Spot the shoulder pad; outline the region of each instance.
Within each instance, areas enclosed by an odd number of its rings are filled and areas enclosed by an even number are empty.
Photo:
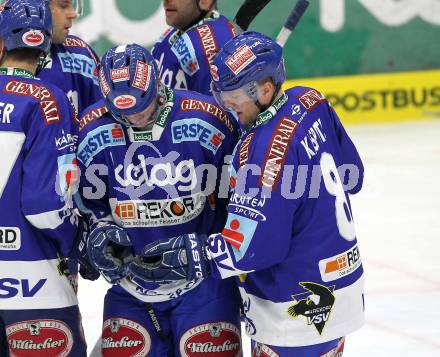
[[[28,97],[35,99],[39,104],[42,116],[47,124],[52,124],[60,122],[60,109],[59,102],[65,95],[61,95],[61,90],[54,86],[48,83],[44,83],[33,79],[27,80],[12,78],[4,85],[3,93]],[[67,98],[65,98],[66,102]]]
[[[186,74],[191,76],[199,70],[200,68],[196,53],[191,38],[188,33],[183,33],[179,36],[176,36],[173,40],[171,48],[172,51],[178,60],[182,69]]]
[[[97,64],[100,62],[98,57],[90,46],[84,41],[78,37],[69,35],[66,39],[63,44],[64,47],[71,49],[85,49],[90,56],[95,62]]]
[[[304,87],[295,87],[291,89],[292,93],[299,101],[304,108],[309,112],[313,111],[314,108],[319,104],[327,101],[324,95],[317,90],[312,88]]]
[[[85,126],[86,126],[90,123],[95,121],[101,118],[107,113],[108,113],[108,108],[107,108],[104,103],[103,105],[96,107],[95,106],[87,108],[85,114],[82,115],[79,121],[79,131],[83,130]]]
[[[230,132],[235,132],[236,128],[232,120],[227,113],[216,104],[209,100],[211,98],[200,95],[200,97],[193,97],[191,98],[187,97],[183,97],[179,98],[179,104],[180,110],[184,112],[189,111],[196,111],[208,114],[213,117],[220,121],[228,128]]]

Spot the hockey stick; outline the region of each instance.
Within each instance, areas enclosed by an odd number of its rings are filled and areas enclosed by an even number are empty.
[[[294,29],[305,12],[310,3],[310,0],[298,0],[296,4],[285,23],[283,27],[280,31],[276,39],[276,41],[280,46],[284,47],[284,46],[291,34]]]
[[[253,20],[260,12],[271,0],[245,0],[237,12],[235,16],[234,21],[243,31],[246,31]]]

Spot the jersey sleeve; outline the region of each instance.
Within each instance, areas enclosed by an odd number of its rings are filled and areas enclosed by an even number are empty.
[[[344,128],[338,116],[332,107],[328,105],[329,116],[332,118],[335,126],[335,132],[337,136],[337,140],[341,153],[341,165],[349,165],[351,166],[346,166],[350,174],[343,178],[345,187],[347,188],[348,193],[353,194],[357,193],[362,189],[364,174],[364,167],[359,154],[354,144]]]
[[[25,144],[25,157],[23,163],[23,184],[21,198],[22,210],[27,220],[36,228],[43,231],[46,236],[53,240],[62,256],[67,256],[73,245],[77,228],[76,218],[73,213],[72,194],[77,173],[77,165],[75,152],[76,138],[74,134],[74,125],[76,112],[65,95],[60,91],[56,94],[49,89],[46,90],[50,94],[51,108],[36,108],[28,133]]]
[[[216,216],[214,225],[210,231],[211,232],[218,232],[222,230],[226,221],[227,215],[227,207],[229,199],[229,173],[228,168],[232,160],[232,155],[239,138],[239,128],[234,123],[234,119],[228,115],[230,114],[224,113],[228,123],[233,124],[229,126],[221,124],[222,129],[221,132],[224,136],[221,140],[221,144],[213,158],[213,165],[217,170],[215,197],[216,201],[216,208],[215,212]]]
[[[229,201],[227,221],[221,234],[211,235],[208,241],[213,275],[218,278],[226,278],[231,276],[269,268],[283,261],[290,248],[294,213],[300,207],[302,198],[292,199],[287,199],[282,195],[286,188],[278,178],[274,179],[270,159],[261,149],[267,146],[264,141],[254,142],[252,148],[246,147],[251,145],[245,138],[237,147],[231,172],[230,181],[232,189]],[[299,162],[299,155],[293,147],[288,152],[284,161],[294,166]],[[249,154],[249,159],[241,166],[240,162]]]
[[[102,126],[93,123],[88,126],[84,127],[79,133],[77,153],[78,161],[78,166],[80,174],[79,181],[79,192],[84,212],[90,215],[90,223],[92,227],[101,222],[112,222],[111,210],[108,201],[108,191],[106,184],[108,169],[103,152],[104,147],[99,139],[108,134],[109,130],[116,130],[123,135],[119,124],[115,124],[113,129],[108,125]],[[88,120],[86,116],[90,116],[90,112],[86,109],[79,122],[84,124]]]
[[[191,30],[190,35],[191,40],[194,46],[196,56],[196,61],[198,69],[188,78],[188,86],[191,90],[210,95],[211,92],[210,85],[212,79],[211,70],[212,61],[215,56],[227,41],[234,37],[234,32],[233,25],[225,18],[222,15],[220,18],[214,21],[206,21],[202,24]]]

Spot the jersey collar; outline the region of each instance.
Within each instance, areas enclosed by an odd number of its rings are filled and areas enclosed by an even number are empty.
[[[262,125],[266,123],[276,115],[281,108],[288,100],[288,96],[286,93],[282,93],[284,94],[276,100],[267,110],[263,112],[258,115],[256,120],[251,128],[254,128],[258,126]]]
[[[14,75],[23,77],[28,78],[34,78],[34,76],[30,71],[23,69],[19,68],[7,67],[0,67],[0,75]]]
[[[139,131],[135,131],[131,126],[128,131],[131,142],[137,142],[154,141],[159,140],[164,130],[173,106],[174,104],[174,90],[165,87],[166,102],[163,106],[160,112],[157,117],[155,122],[151,130]]]

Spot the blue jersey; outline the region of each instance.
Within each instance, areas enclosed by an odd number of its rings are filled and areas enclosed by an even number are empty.
[[[68,97],[74,105],[79,114],[87,107],[92,104],[97,102],[102,96],[99,88],[99,84],[96,67],[99,62],[98,57],[87,43],[75,36],[68,36],[63,44],[52,44],[46,67],[40,72],[39,77],[44,80],[54,84],[65,92]]]
[[[213,58],[226,42],[236,35],[236,30],[231,22],[225,17],[214,11],[212,16],[202,21],[184,32],[180,30],[172,28],[168,29],[155,45],[151,53],[158,63],[159,72],[159,76],[164,84],[170,88],[181,89],[187,89],[210,95],[211,69],[211,63]]]
[[[72,134],[76,115],[74,110],[64,93],[53,85],[36,79],[28,72],[15,68],[1,68],[0,73],[0,184],[0,263],[2,273],[0,280],[0,309],[13,309],[58,308],[74,305],[78,302],[66,277],[57,273],[58,256],[68,256],[75,241],[76,227],[71,211],[71,204],[68,195],[76,164],[75,154],[76,136]]]
[[[77,154],[81,171],[80,191],[86,205],[93,213],[94,224],[104,221],[114,222],[126,229],[133,243],[135,254],[140,254],[145,245],[159,239],[191,232],[212,233],[221,229],[226,217],[227,192],[223,199],[213,192],[223,166],[228,166],[224,161],[226,154],[231,154],[238,137],[237,127],[233,119],[216,105],[212,97],[189,91],[174,91],[166,88],[167,102],[158,114],[152,130],[142,132],[127,128],[115,122],[108,112],[103,100],[86,109],[80,120],[79,144]],[[195,282],[184,283],[176,296],[174,286],[162,286],[125,279],[119,284],[132,295],[142,300],[152,302],[169,300],[195,286]],[[210,174],[212,180],[206,180],[207,172],[205,168],[209,164]],[[218,172],[211,171],[214,166]]]
[[[356,149],[327,100],[316,90],[304,87],[293,87],[277,100],[269,109],[258,116],[254,126],[243,137],[235,150],[230,176],[231,194],[226,225],[221,234],[210,236],[209,243],[213,272],[218,278],[240,275],[239,283],[246,316],[246,330],[253,340],[276,346],[302,346],[322,343],[344,336],[363,324],[363,270],[356,239],[348,194],[357,193],[362,186],[363,166]]]

